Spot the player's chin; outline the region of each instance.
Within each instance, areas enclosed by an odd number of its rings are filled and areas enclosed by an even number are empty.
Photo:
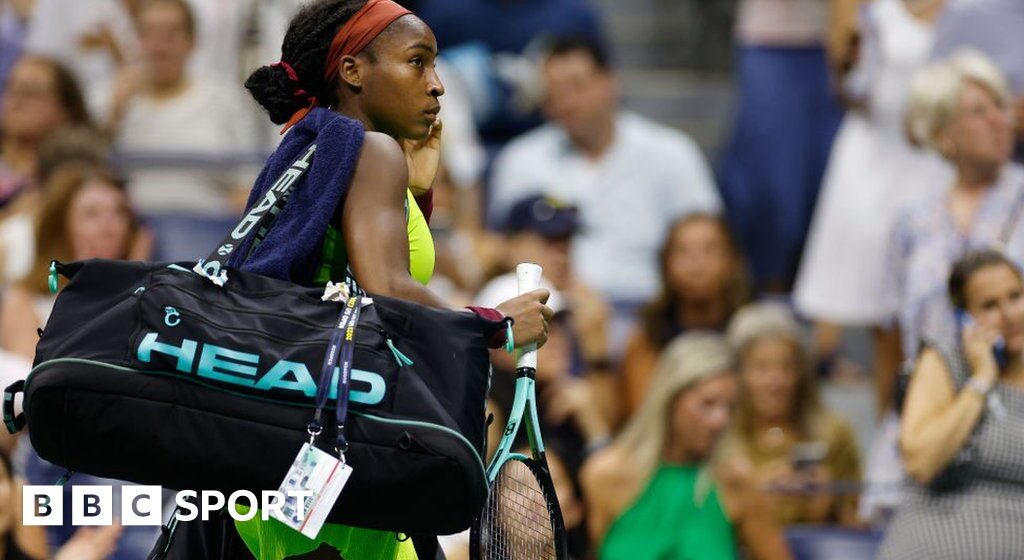
[[[425,118],[421,117],[421,118],[409,121],[403,132],[403,137],[412,140],[424,140],[428,135],[433,121]]]

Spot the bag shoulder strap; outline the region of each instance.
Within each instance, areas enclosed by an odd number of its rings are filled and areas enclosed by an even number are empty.
[[[294,185],[310,167],[317,144],[312,144],[301,156],[294,161],[266,192],[261,200],[249,210],[237,225],[230,231],[207,257],[197,262],[193,271],[207,278],[217,285],[222,287],[227,281],[226,265],[231,256],[255,227],[256,233],[245,257],[249,257],[267,235],[280,211],[284,208]]]

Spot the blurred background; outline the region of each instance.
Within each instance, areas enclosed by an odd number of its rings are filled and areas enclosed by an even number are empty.
[[[1018,133],[1024,123],[1024,5],[1015,0],[409,0],[404,3],[432,27],[440,48],[438,70],[445,84],[443,153],[430,220],[438,255],[432,288],[455,305],[493,306],[515,295],[513,264],[529,260],[543,265],[557,314],[537,372],[544,425],[575,558],[717,557],[700,536],[671,525],[635,522],[643,511],[683,525],[720,522],[732,531],[723,540],[748,557],[768,557],[750,537],[726,472],[740,472],[797,558],[867,558],[920,535],[901,523],[900,534],[885,533],[911,489],[928,491],[934,478],[908,473],[901,454],[916,443],[898,413],[920,345],[958,327],[945,286],[953,263],[973,249],[996,246],[1017,264],[1024,255],[1018,200],[1024,200]],[[0,372],[4,385],[28,373],[37,335],[53,304],[44,280],[49,261],[100,257],[179,261],[203,257],[238,218],[255,177],[281,136],[241,85],[255,68],[278,60],[288,19],[303,2],[296,0],[0,0]],[[144,558],[157,535],[149,527],[76,532],[73,527],[20,527],[15,498],[0,492],[0,531],[29,557]],[[6,485],[52,483],[64,472],[34,455],[27,440],[2,435]],[[707,468],[726,505],[711,513],[690,482],[662,480],[665,464]],[[667,424],[655,469],[622,459],[644,426]],[[497,351],[490,406],[500,427],[512,397],[512,357]],[[736,382],[685,424],[686,400],[719,373]],[[994,477],[1024,494],[1024,448],[1017,445]],[[681,358],[668,350],[689,341],[693,357],[707,349],[691,339],[717,332],[722,363]],[[445,538],[449,558],[464,558],[466,535]],[[650,535],[642,555],[623,554],[636,535]],[[958,449],[987,444],[960,441],[935,468],[946,468]],[[1024,407],[1013,404],[1007,414],[1024,423]],[[1013,385],[1016,357],[999,383]],[[720,396],[726,404],[723,421],[712,410]],[[609,493],[620,476],[631,491]],[[675,399],[659,404],[658,384]],[[952,375],[951,395],[967,382]],[[974,478],[985,479],[985,452]],[[707,429],[706,443],[689,433]],[[937,409],[955,397],[939,394]]]

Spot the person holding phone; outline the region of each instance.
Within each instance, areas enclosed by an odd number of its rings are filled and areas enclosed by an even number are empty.
[[[757,482],[767,493],[776,520],[782,525],[836,523],[848,526],[856,525],[857,497],[853,491],[862,478],[856,435],[849,423],[822,403],[815,378],[808,338],[786,303],[763,301],[744,306],[733,317],[728,330],[729,341],[739,360],[740,396],[736,416],[723,443],[723,454],[740,457],[751,465]]]
[[[900,447],[907,471],[917,484],[906,490],[904,500],[889,527],[878,558],[883,560],[914,558],[970,558],[980,560],[1019,557],[1024,543],[1024,448],[1024,278],[1018,265],[997,250],[980,250],[969,253],[954,264],[948,283],[953,307],[970,317],[955,336],[927,338],[910,382],[900,432]],[[1005,353],[1005,365],[1000,367],[998,353]]]

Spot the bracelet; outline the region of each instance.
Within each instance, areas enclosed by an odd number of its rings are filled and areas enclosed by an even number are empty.
[[[505,350],[509,353],[513,353],[515,348],[514,343],[514,339],[512,325],[512,321],[506,320],[506,335]]]
[[[965,389],[972,390],[979,394],[982,398],[986,398],[992,389],[994,383],[983,381],[975,377],[971,377],[965,385]]]

